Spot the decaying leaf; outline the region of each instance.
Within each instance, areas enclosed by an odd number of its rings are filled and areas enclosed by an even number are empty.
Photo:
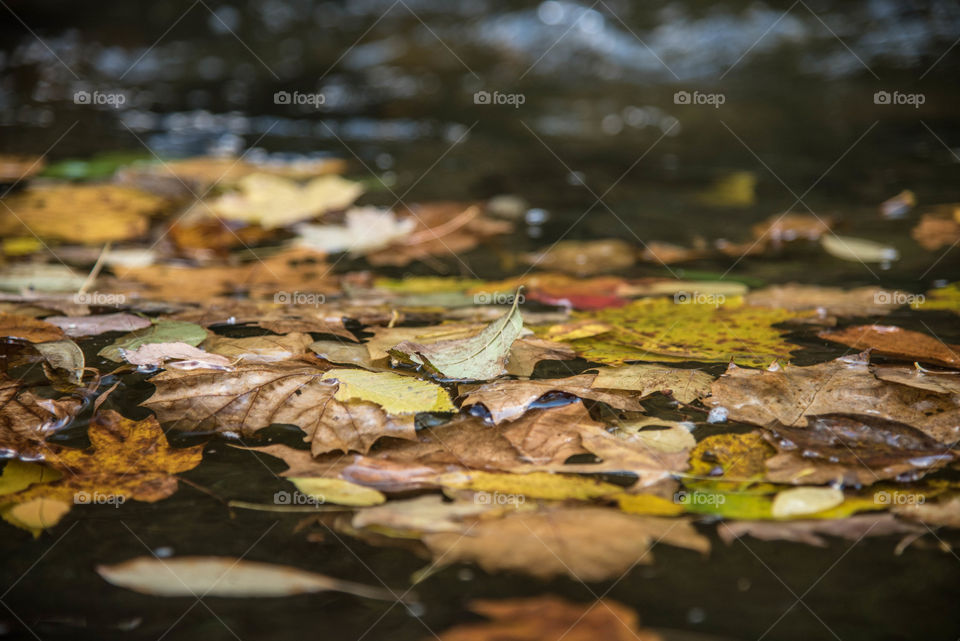
[[[0,447],[8,453],[26,458],[40,458],[48,448],[43,442],[47,436],[66,426],[82,407],[80,400],[73,398],[66,398],[57,400],[41,398],[31,392],[23,390],[20,382],[0,373]]]
[[[960,345],[947,344],[932,336],[894,326],[876,325],[851,326],[842,330],[819,332],[818,337],[843,344],[858,350],[872,349],[875,354],[913,361],[918,361],[960,369]]]
[[[171,343],[147,343],[133,350],[124,350],[123,357],[130,364],[141,366],[161,367],[168,361],[185,361],[195,365],[194,369],[222,369],[229,368],[232,364],[232,360],[217,354],[212,354],[183,342],[173,342]]]
[[[339,505],[358,506],[369,506],[382,504],[386,501],[386,497],[378,491],[340,479],[324,478],[298,478],[292,477],[290,479],[301,493],[312,498],[319,503],[331,503]]]
[[[96,569],[99,575],[111,584],[144,594],[169,597],[197,597],[204,596],[246,598],[279,597],[326,591],[339,591],[366,598],[388,600],[396,598],[390,590],[368,586],[290,567],[225,557],[178,557],[167,559],[143,556],[113,565],[99,565]]]
[[[841,288],[794,284],[769,287],[752,292],[745,297],[745,301],[750,305],[798,311],[812,309],[821,310],[827,314],[842,316],[867,316],[888,314],[898,307],[902,307],[908,299],[909,293],[875,287],[864,287],[847,290]]]
[[[390,414],[410,414],[418,412],[451,412],[456,410],[446,390],[437,384],[390,372],[370,372],[358,369],[333,369],[324,374],[323,379],[335,380],[340,384],[334,398],[344,402],[354,400],[368,401],[377,404]]]
[[[504,316],[488,325],[476,335],[468,338],[447,340],[426,344],[405,341],[394,346],[388,353],[403,361],[423,366],[433,373],[448,379],[471,380],[487,380],[503,375],[511,347],[523,330],[523,317],[518,308],[519,297],[515,297],[512,306]]]
[[[439,641],[541,641],[559,639],[571,641],[662,641],[662,637],[651,630],[639,627],[638,617],[632,609],[609,599],[603,599],[590,604],[578,604],[569,602],[557,597],[547,595],[528,599],[490,600],[476,600],[469,605],[471,610],[488,618],[489,622],[460,624],[440,633]]]
[[[839,413],[863,415],[910,425],[940,443],[954,443],[960,438],[960,408],[950,394],[941,394],[928,390],[878,379],[870,369],[868,354],[858,354],[806,367],[777,365],[766,370],[744,369],[733,365],[712,384],[712,396],[705,401],[708,405],[727,408],[730,419],[762,426],[778,422],[782,425],[804,427],[809,416]]]
[[[82,378],[85,365],[85,357],[83,352],[77,344],[71,340],[66,339],[35,344],[34,346],[40,353],[48,364],[55,369],[65,370],[71,382],[79,384]]]
[[[313,340],[309,334],[294,332],[282,336],[272,335],[267,335],[239,338],[228,337],[219,335],[212,335],[204,340],[202,346],[206,351],[223,356],[233,362],[240,361],[251,363],[267,363],[294,358],[304,354]]]

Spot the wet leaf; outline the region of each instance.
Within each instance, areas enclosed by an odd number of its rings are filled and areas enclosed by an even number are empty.
[[[85,365],[85,357],[83,352],[77,344],[71,340],[65,339],[50,342],[38,343],[34,345],[50,366],[67,372],[72,383],[79,384],[82,378]]]
[[[26,316],[15,314],[0,313],[0,336],[20,339],[34,343],[39,343],[49,341],[58,341],[64,337],[63,330],[49,323]]]
[[[766,472],[765,461],[776,453],[766,441],[760,431],[754,432],[717,434],[708,436],[698,443],[691,453],[687,485],[691,487],[722,491],[739,491],[755,485],[764,479]]]
[[[4,266],[0,271],[0,290],[17,292],[30,290],[40,292],[76,292],[85,284],[86,276],[63,264],[35,264],[23,263]]]
[[[70,510],[72,503],[63,500],[40,497],[36,497],[19,503],[0,505],[0,516],[7,522],[16,527],[29,531],[36,537],[45,529],[55,526]]]
[[[721,539],[730,546],[734,540],[747,536],[766,541],[787,541],[827,548],[828,542],[823,536],[839,537],[856,542],[867,536],[889,536],[895,534],[921,534],[927,531],[923,528],[898,519],[890,514],[861,514],[840,519],[824,520],[767,521],[730,521],[719,525],[717,532]]]
[[[842,490],[833,488],[811,487],[801,487],[780,491],[775,495],[771,509],[771,513],[774,518],[790,518],[812,514],[833,508],[843,503],[844,497]]]
[[[538,363],[550,360],[561,361],[570,360],[576,357],[574,350],[564,343],[529,336],[519,338],[513,344],[508,359],[506,370],[508,374],[515,376],[528,377],[532,375]]]
[[[911,231],[911,237],[924,249],[932,252],[960,241],[960,222],[950,217],[945,217],[938,213],[927,213],[922,216],[919,222]]]
[[[368,349],[365,345],[335,340],[320,340],[310,344],[309,349],[323,359],[335,364],[351,364],[366,368],[372,367],[372,362]]]
[[[806,367],[787,366],[761,370],[745,369],[733,366],[712,384],[712,396],[705,401],[708,405],[727,408],[731,420],[763,426],[776,422],[786,425],[804,427],[810,416],[838,413],[859,414],[910,425],[940,443],[954,443],[960,436],[960,427],[957,422],[960,409],[949,394],[941,394],[901,384],[880,380],[874,376],[865,353]]]
[[[582,476],[542,473],[514,474],[471,471],[469,472],[453,472],[439,476],[436,483],[449,490],[468,490],[486,495],[509,497],[511,504],[523,505],[527,500],[536,499],[563,500],[577,500],[584,501],[617,495],[622,492],[622,487]],[[490,496],[482,496],[474,499],[482,504],[496,500]]]
[[[394,212],[373,207],[361,207],[348,210],[345,217],[346,225],[302,225],[297,228],[298,235],[297,244],[324,253],[348,252],[356,255],[371,252],[401,241],[412,233],[416,225],[416,220],[408,218],[398,220]]]
[[[25,458],[34,458],[42,456],[49,449],[43,442],[49,435],[66,426],[82,408],[80,400],[73,398],[66,398],[57,400],[41,398],[29,391],[24,391],[19,381],[0,375],[0,447],[9,454],[21,456]]]
[[[169,361],[186,361],[196,366],[192,369],[222,369],[229,368],[232,364],[232,360],[220,355],[212,354],[182,342],[174,342],[172,343],[147,343],[133,350],[124,350],[123,355],[125,360],[132,365],[159,367]]]
[[[320,503],[330,503],[349,506],[369,506],[382,504],[386,501],[386,497],[376,490],[339,479],[319,478],[297,478],[293,477],[289,479],[300,492],[312,498]]]
[[[149,318],[127,313],[120,312],[111,314],[80,316],[53,316],[43,320],[62,329],[66,336],[73,338],[88,336],[93,336],[113,331],[129,332],[150,327],[151,323]]]
[[[389,600],[395,599],[390,590],[373,587],[285,566],[225,557],[179,557],[164,559],[143,556],[113,565],[99,565],[96,569],[99,575],[111,584],[148,595],[170,597],[194,597],[207,596],[241,598],[256,598],[279,597],[327,591],[338,591],[366,598]]]
[[[523,330],[523,318],[518,308],[518,300],[515,296],[511,309],[502,317],[490,324],[473,337],[448,340],[427,344],[405,341],[394,346],[388,353],[403,361],[423,366],[433,373],[445,378],[465,380],[485,380],[495,378],[504,373],[506,363],[511,347]]]
[[[960,369],[960,346],[947,344],[932,336],[894,326],[876,325],[852,326],[839,331],[824,331],[817,334],[821,338],[843,344],[858,350],[872,349],[876,354],[907,360],[925,362]]]
[[[420,412],[452,412],[456,410],[446,390],[437,384],[390,372],[372,372],[356,369],[333,369],[324,374],[323,379],[338,381],[339,387],[334,398],[343,402],[354,400],[368,401],[377,404],[390,414],[408,414]]]
[[[535,512],[515,511],[499,519],[478,521],[464,528],[465,533],[436,533],[424,535],[423,540],[438,563],[474,562],[487,572],[518,572],[544,579],[560,576],[591,582],[615,578],[637,563],[648,564],[654,560],[650,550],[655,542],[707,553],[710,548],[709,540],[697,533],[687,520],[628,515],[614,510],[594,507],[574,508],[546,508]],[[616,533],[611,536],[598,536],[598,532]]]
[[[620,391],[609,392],[604,390],[595,389],[594,382],[597,375],[585,374],[561,379],[509,380],[496,381],[473,387],[465,387],[460,391],[465,394],[462,406],[467,407],[476,404],[481,404],[489,411],[491,418],[495,424],[516,419],[523,415],[534,402],[552,392],[560,392],[581,398],[603,402],[615,408],[632,411],[642,411],[643,407],[637,396]]]
[[[203,341],[202,346],[206,351],[223,356],[233,362],[240,361],[251,363],[267,363],[290,359],[304,354],[313,340],[309,334],[294,332],[282,336],[268,335],[240,338],[236,338],[217,335],[211,335]]]
[[[651,630],[640,628],[638,617],[632,609],[606,598],[590,604],[579,604],[568,602],[558,597],[548,595],[529,599],[491,600],[472,601],[470,609],[492,620],[487,622],[461,624],[440,633],[439,641],[538,641],[558,639],[570,641],[662,641],[661,637]]]
[[[649,364],[633,364],[620,367],[604,367],[598,368],[596,377],[590,385],[595,388],[636,391],[639,397],[645,397],[658,392],[668,394],[680,402],[689,404],[700,398],[708,395],[714,377],[707,373],[696,369],[678,369]]]
[[[815,241],[825,237],[833,226],[833,221],[831,217],[818,216],[813,214],[791,213],[773,215],[768,220],[753,226],[752,231],[755,239],[764,243],[768,242],[776,247],[788,242],[799,240]]]
[[[906,292],[885,289],[877,287],[864,287],[847,290],[841,288],[794,284],[773,286],[752,292],[745,297],[745,301],[751,305],[790,310],[821,310],[827,314],[842,316],[860,316],[885,315],[904,305],[910,295]]]
[[[410,533],[417,536],[429,532],[460,532],[463,528],[463,522],[465,518],[481,514],[498,508],[490,503],[473,501],[445,501],[441,496],[434,494],[419,496],[411,499],[390,501],[384,505],[357,511],[351,522],[351,527],[359,529],[368,528],[400,534]]]
[[[570,340],[571,346],[585,359],[605,364],[619,365],[632,360],[663,361],[732,361],[746,365],[766,365],[775,359],[788,359],[793,348],[783,337],[784,331],[775,329],[773,325],[802,316],[803,313],[743,305],[738,298],[724,304],[676,303],[670,300],[657,299],[636,301],[622,308],[575,314],[574,319],[610,326],[609,330],[590,337]],[[567,340],[562,334],[558,336],[548,330],[543,336],[556,340]]]
[[[114,362],[122,362],[124,351],[133,351],[144,345],[155,343],[172,343],[181,342],[193,346],[199,345],[207,338],[208,332],[198,325],[181,321],[165,320],[157,320],[150,327],[142,330],[136,330],[122,337],[100,350],[99,355]]]

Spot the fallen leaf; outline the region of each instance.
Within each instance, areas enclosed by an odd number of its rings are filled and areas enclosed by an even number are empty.
[[[339,479],[323,478],[301,478],[291,477],[290,480],[300,492],[322,504],[327,503],[350,506],[370,506],[382,504],[386,501],[386,497],[376,490]]]
[[[793,427],[774,423],[767,426],[770,441],[780,453],[766,461],[768,479],[775,482],[813,484],[841,482],[847,485],[870,485],[880,480],[913,478],[946,465],[956,457],[940,443],[914,428],[904,424],[869,416],[834,414],[808,417],[806,427]]]
[[[294,332],[282,336],[270,335],[236,338],[212,334],[203,341],[202,346],[206,351],[223,356],[232,361],[242,361],[250,363],[267,363],[290,359],[304,354],[313,340],[309,334]]]
[[[900,256],[899,251],[895,248],[865,239],[837,236],[832,234],[821,237],[821,245],[827,253],[837,258],[853,262],[870,263],[886,263],[898,260]]]
[[[867,354],[858,354],[811,366],[776,366],[766,370],[744,369],[733,365],[712,384],[712,396],[704,401],[709,406],[727,408],[731,420],[763,426],[776,422],[785,425],[801,427],[807,425],[807,417],[835,413],[858,414],[908,424],[941,443],[952,443],[960,439],[960,409],[950,395],[877,379],[872,372]]]
[[[186,361],[196,364],[196,368],[203,369],[222,369],[230,367],[233,362],[222,355],[212,354],[183,342],[173,342],[171,343],[147,343],[133,350],[124,350],[123,354],[124,358],[128,363],[139,366],[161,367],[168,361]]]
[[[339,386],[334,398],[343,402],[354,400],[368,401],[377,404],[390,414],[410,414],[420,412],[452,412],[456,410],[446,390],[437,384],[390,372],[373,372],[357,369],[333,369],[323,375],[324,379],[337,381]]]
[[[577,500],[584,501],[622,494],[622,487],[587,477],[582,476],[532,472],[527,474],[497,473],[478,471],[452,472],[439,476],[436,482],[446,490],[468,490],[477,493],[473,501],[480,504],[492,504],[501,500],[512,505],[523,505],[527,499],[566,500]]]
[[[896,195],[882,202],[879,208],[882,217],[886,219],[899,219],[905,217],[917,203],[916,197],[913,191],[909,190],[904,190]]]
[[[524,297],[547,304],[582,309],[598,309],[622,306],[628,302],[619,292],[628,285],[622,278],[611,276],[588,278],[578,278],[558,273],[535,273],[502,281],[479,283],[469,288],[468,293],[474,294],[474,300],[480,303],[496,300],[499,296],[508,296],[520,287],[524,287]]]
[[[842,330],[823,331],[818,334],[820,338],[843,344],[858,350],[870,349],[876,354],[905,360],[925,362],[960,369],[960,346],[947,344],[932,336],[894,326],[876,325],[851,326]]]
[[[703,204],[716,207],[747,207],[753,205],[755,200],[755,187],[757,183],[757,177],[755,173],[750,171],[734,171],[721,176],[714,181],[710,188],[697,194],[697,200]]]
[[[771,510],[773,518],[791,518],[815,513],[835,507],[844,502],[844,496],[841,490],[833,488],[811,487],[800,487],[779,491],[774,498]]]
[[[699,259],[708,255],[708,252],[700,248],[689,248],[659,241],[647,241],[644,246],[638,257],[643,261],[653,263],[664,265],[686,262]]]
[[[60,316],[46,317],[44,321],[62,329],[66,336],[73,338],[99,335],[107,332],[116,331],[129,332],[149,327],[151,323],[150,319],[145,317],[127,313],[120,312],[111,314],[82,316]]]
[[[206,596],[240,598],[258,598],[279,597],[327,591],[338,591],[365,598],[392,600],[396,598],[390,590],[368,586],[282,565],[269,564],[227,557],[205,556],[192,557],[188,556],[165,559],[143,556],[113,565],[98,565],[96,569],[99,575],[113,585],[148,595],[170,597],[193,597]]]
[[[799,240],[815,241],[825,236],[833,226],[833,221],[831,217],[824,217],[811,214],[791,213],[773,215],[765,221],[753,226],[752,230],[754,238],[764,243],[768,242],[776,247],[788,242]]]
[[[166,208],[165,200],[135,189],[113,185],[63,185],[33,187],[3,199],[4,206],[0,212],[0,235],[35,234],[44,239],[59,239],[74,243],[95,244],[133,239],[145,235],[148,227],[148,217]],[[65,212],[82,212],[82,215],[65,215]]]
[[[69,424],[82,407],[82,402],[74,398],[66,398],[57,400],[41,398],[29,391],[23,390],[20,382],[0,373],[0,449],[5,450],[7,454],[30,458],[42,457],[48,449],[43,441],[50,435]]]
[[[515,420],[523,415],[534,402],[552,392],[559,392],[581,398],[603,402],[618,409],[633,411],[642,411],[643,407],[637,396],[620,391],[611,392],[595,389],[593,384],[597,375],[586,374],[560,379],[514,380],[495,381],[475,387],[466,387],[460,392],[465,394],[462,404],[464,408],[477,404],[483,405],[489,412],[494,424]]]
[[[424,535],[423,541],[434,555],[435,562],[447,565],[462,562],[474,562],[487,572],[507,571],[528,574],[541,579],[563,576],[587,582],[601,581],[617,577],[637,563],[650,564],[653,560],[650,550],[654,542],[687,548],[705,554],[710,550],[709,540],[696,532],[688,520],[637,516],[597,507],[560,508],[535,511],[517,511],[495,520],[480,520],[468,526],[460,533],[435,533]],[[598,536],[599,532],[611,533],[611,536]]]
[[[439,641],[539,641],[559,639],[570,641],[662,641],[662,637],[651,630],[639,627],[639,619],[632,609],[609,599],[604,599],[588,604],[571,603],[560,598],[549,595],[527,599],[487,600],[472,601],[469,609],[492,620],[487,622],[460,624],[440,633]]]
[[[921,534],[927,531],[923,528],[898,519],[890,514],[861,514],[840,519],[824,520],[764,521],[731,521],[722,523],[717,530],[719,536],[728,546],[735,540],[748,535],[763,541],[788,541],[820,547],[828,547],[828,542],[823,536],[838,537],[853,541],[858,541],[868,536],[889,536],[895,534]]]
[[[14,314],[0,313],[0,336],[19,339],[34,343],[60,340],[65,336],[60,328],[49,323],[26,316]]]
[[[401,241],[413,232],[417,222],[410,218],[398,219],[392,211],[379,209],[375,207],[363,207],[349,209],[345,215],[346,226],[330,225],[304,224],[297,228],[298,237],[297,243],[302,246],[325,253],[346,252],[356,255],[368,253]]]
[[[656,418],[645,418],[643,419],[618,423],[614,434],[624,440],[639,442],[650,448],[666,454],[686,453],[694,449],[697,444],[696,440],[691,431],[692,423],[685,424]]]
[[[310,344],[309,349],[323,359],[335,364],[352,364],[367,368],[373,367],[367,346],[362,344],[350,343],[338,340],[320,340]]]
[[[906,519],[928,525],[960,528],[960,495],[952,494],[936,501],[914,500],[892,506],[893,512]]]
[[[394,346],[388,353],[405,362],[423,366],[433,373],[448,379],[471,380],[485,380],[495,378],[504,373],[511,347],[523,330],[523,317],[518,308],[519,297],[514,297],[513,305],[504,316],[490,324],[473,337],[441,341],[429,344],[423,344],[404,341]]]
[[[326,212],[346,209],[363,193],[362,184],[333,175],[319,176],[302,185],[283,177],[254,173],[241,178],[237,183],[238,191],[226,194],[208,204],[211,210],[221,218],[258,224],[267,229],[285,226],[321,215]]]
[[[61,264],[45,264],[17,263],[11,265],[7,265],[0,269],[0,290],[16,292],[26,291],[45,292],[75,292],[83,286],[86,280],[85,274],[80,274],[69,267]]]
[[[691,303],[678,304],[671,300],[657,299],[635,301],[625,307],[606,309],[595,312],[574,314],[574,319],[598,323],[611,328],[597,335],[568,341],[580,357],[599,363],[618,365],[635,360],[658,361],[732,361],[747,365],[766,365],[775,359],[788,359],[794,347],[783,338],[784,331],[776,329],[773,325],[803,316],[803,313],[743,305],[741,299],[733,298],[722,304]],[[546,330],[542,336],[566,342],[566,338]]]
[[[181,321],[165,320],[161,319],[156,321],[148,328],[137,330],[119,338],[111,344],[101,349],[98,354],[106,359],[116,362],[124,361],[124,352],[133,351],[144,345],[155,343],[174,343],[181,342],[193,346],[197,346],[207,338],[208,332],[198,325]]]
[[[80,384],[85,366],[85,356],[80,347],[73,340],[65,339],[41,343],[36,343],[34,346],[52,368],[67,371],[71,383]]]
[[[544,250],[525,255],[524,260],[533,267],[581,276],[585,276],[622,270],[634,265],[636,258],[634,247],[622,240],[610,239],[591,241],[561,241]]]
[[[696,369],[679,369],[650,364],[632,364],[619,367],[605,367],[597,368],[597,374],[590,386],[595,388],[636,391],[639,397],[645,397],[658,392],[666,393],[678,401],[687,404],[708,395],[714,377],[707,373]]]
[[[561,361],[574,359],[576,355],[573,349],[564,343],[529,336],[518,338],[512,345],[508,359],[506,370],[507,374],[514,376],[528,377],[532,375],[538,363],[542,361]]]
[[[22,502],[10,504],[0,506],[0,516],[11,525],[29,531],[36,537],[45,529],[55,526],[69,511],[72,504],[64,500],[41,497],[37,497]]]
[[[17,183],[22,180],[30,178],[43,170],[46,164],[44,156],[35,156],[8,154],[2,154],[0,157],[0,183],[5,184]]]
[[[712,490],[736,492],[755,486],[764,479],[766,472],[765,462],[777,452],[768,444],[759,430],[754,432],[717,434],[708,436],[699,442],[691,452],[690,467],[685,484],[692,487]]]
[[[923,215],[911,232],[911,237],[924,249],[928,251],[935,251],[946,246],[951,246],[955,243],[960,241],[960,222],[950,217],[945,217],[937,213],[928,213]]]
[[[773,286],[752,292],[745,297],[745,303],[752,305],[798,311],[812,309],[821,310],[827,314],[842,316],[867,316],[888,314],[897,308],[905,305],[910,296],[907,292],[888,290],[876,287],[864,287],[847,290],[841,288],[794,284]]]

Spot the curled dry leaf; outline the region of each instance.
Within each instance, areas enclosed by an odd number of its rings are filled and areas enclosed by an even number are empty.
[[[173,342],[171,343],[152,343],[144,344],[133,350],[124,350],[123,357],[128,363],[139,366],[161,367],[166,361],[185,361],[191,363],[194,369],[223,369],[231,367],[232,361],[221,355],[212,354],[183,342]]]
[[[425,367],[432,373],[449,379],[470,380],[486,380],[495,378],[505,372],[505,365],[512,346],[523,330],[523,317],[518,308],[519,297],[515,295],[512,307],[504,316],[488,325],[477,334],[467,338],[446,340],[428,344],[423,344],[405,341],[394,346],[388,353],[402,361]]]
[[[552,392],[558,392],[581,398],[603,402],[615,408],[630,411],[642,411],[643,407],[638,396],[621,391],[608,391],[596,389],[593,384],[596,378],[595,374],[585,374],[561,379],[515,380],[496,381],[476,386],[466,386],[460,391],[465,394],[462,407],[481,404],[489,411],[492,421],[496,424],[516,419],[523,415],[534,402]]]
[[[662,637],[651,630],[639,627],[638,617],[632,609],[609,599],[603,599],[590,604],[571,603],[560,598],[548,595],[529,599],[489,600],[476,600],[469,605],[471,610],[488,618],[487,622],[461,624],[440,633],[439,641],[538,641],[560,639],[571,641],[662,641]]]
[[[894,326],[876,325],[852,326],[839,331],[822,331],[817,336],[830,341],[840,343],[859,350],[872,349],[876,354],[900,359],[930,363],[960,369],[960,345],[949,345],[932,336]]]
[[[47,436],[66,426],[83,406],[78,399],[68,398],[58,400],[41,398],[31,392],[23,390],[20,382],[0,373],[0,448],[8,454],[28,458],[40,458],[48,448],[43,442]]]
[[[36,344],[34,346],[40,353],[50,367],[67,372],[70,382],[78,385],[81,381],[85,365],[85,356],[80,347],[73,340],[66,339]]]
[[[652,563],[653,557],[649,550],[655,542],[682,547],[706,554],[710,548],[709,540],[696,532],[688,520],[633,516],[613,510],[594,507],[561,508],[511,512],[501,519],[481,520],[465,525],[462,533],[429,533],[422,538],[438,563],[474,562],[488,572],[508,571],[527,574],[543,579],[564,576],[583,581],[601,581],[617,577],[637,563]]]
[[[80,316],[57,316],[44,319],[48,323],[55,325],[61,329],[67,336],[72,338],[97,335],[113,331],[129,332],[146,328],[151,325],[150,319],[145,317],[132,314],[119,312],[111,314]]]
[[[97,573],[111,584],[144,594],[169,597],[191,597],[206,596],[244,598],[280,597],[327,591],[339,591],[366,598],[389,600],[396,598],[390,590],[365,585],[285,566],[225,557],[178,557],[167,559],[143,556],[117,564],[96,566]]]
[[[776,366],[766,370],[743,369],[734,365],[712,384],[712,396],[705,401],[708,405],[727,408],[730,419],[762,426],[777,422],[784,425],[804,427],[810,416],[839,413],[864,415],[910,425],[940,443],[954,443],[960,438],[960,408],[951,395],[878,379],[870,368],[868,355],[864,353],[806,367]]]
[[[64,332],[58,327],[47,322],[35,319],[28,316],[16,314],[0,313],[0,336],[19,339],[34,343],[61,340],[64,336]]]

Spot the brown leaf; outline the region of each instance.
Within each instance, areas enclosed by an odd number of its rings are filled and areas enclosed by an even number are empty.
[[[862,414],[910,425],[941,443],[954,443],[960,436],[960,408],[950,395],[877,379],[870,368],[867,354],[858,354],[807,367],[777,366],[767,370],[744,369],[733,365],[712,384],[712,396],[705,401],[708,405],[727,408],[731,420],[763,426],[776,421],[785,425],[806,426],[808,416],[837,413]]]
[[[874,417],[834,414],[818,416],[807,416],[807,427],[794,427],[777,424],[767,426],[769,442],[778,450],[779,454],[767,460],[767,479],[774,482],[801,484],[819,484],[839,481],[846,485],[869,485],[880,480],[914,478],[950,463],[956,457],[938,442],[908,425]]]
[[[411,440],[416,440],[415,415],[389,415],[375,403],[367,402],[341,402],[330,398],[321,406],[317,420],[309,422],[303,429],[307,434],[306,441],[311,443],[311,452],[316,455],[334,450],[367,452],[378,439],[385,436]]]
[[[618,367],[600,367],[590,387],[611,390],[627,390],[636,392],[640,399],[658,392],[668,394],[681,403],[691,403],[708,394],[714,377],[708,373],[695,369],[680,369],[651,364],[630,364]]]
[[[748,535],[763,541],[788,541],[820,547],[828,547],[828,542],[823,536],[838,537],[853,541],[858,541],[867,536],[887,536],[895,534],[918,534],[926,532],[925,528],[898,519],[890,513],[856,515],[841,519],[794,520],[788,521],[732,521],[721,523],[717,531],[720,538],[728,545],[732,544],[735,540]]]
[[[560,392],[581,398],[603,402],[618,409],[633,411],[642,411],[643,407],[635,395],[624,392],[610,392],[591,388],[596,375],[591,373],[559,379],[523,380],[503,380],[485,384],[475,387],[465,387],[466,395],[463,402],[463,407],[480,404],[487,408],[495,424],[519,418],[533,402],[551,392]]]
[[[490,600],[476,600],[469,605],[471,610],[488,618],[490,622],[461,624],[440,633],[439,641],[539,641],[561,639],[569,641],[662,641],[662,637],[651,630],[640,628],[638,617],[632,609],[609,599],[604,599],[588,604],[572,603],[557,597],[547,595],[528,599]]]
[[[127,313],[119,313],[84,316],[61,316],[47,317],[45,321],[58,327],[69,337],[76,337],[93,336],[113,331],[128,332],[149,327],[151,323],[149,318]]]
[[[938,213],[929,213],[923,215],[918,223],[911,232],[912,237],[924,250],[934,251],[946,246],[950,246],[960,241],[960,223],[952,218],[946,217]]]
[[[750,293],[745,298],[745,302],[751,305],[800,311],[810,309],[822,310],[827,314],[842,316],[867,316],[888,314],[895,309],[904,305],[909,294],[904,292],[873,287],[864,287],[848,290],[841,288],[794,284],[767,287]]]
[[[768,220],[754,225],[752,230],[755,239],[769,243],[776,247],[784,243],[799,240],[807,240],[814,241],[830,231],[833,224],[832,218],[828,216],[819,216],[812,214],[787,213],[782,215],[778,214],[771,216]]]
[[[872,349],[876,354],[905,360],[925,362],[960,369],[960,346],[947,344],[934,337],[918,332],[903,329],[895,326],[872,325],[850,327],[837,331],[822,331],[818,336],[827,340],[843,344],[858,350]]]
[[[278,334],[284,334],[292,332],[311,332],[331,334],[344,337],[351,341],[355,340],[354,335],[344,328],[343,313],[326,305],[322,306],[288,306],[266,302],[244,301],[233,299],[222,299],[212,302],[208,302],[201,307],[185,310],[173,315],[170,319],[191,322],[207,327],[222,324],[234,325],[251,324]]]
[[[22,390],[20,382],[0,373],[0,447],[8,453],[26,458],[38,458],[49,449],[43,442],[47,436],[66,426],[80,410],[82,405],[78,399],[66,398],[57,400],[40,398],[31,392]]]
[[[205,340],[202,347],[209,352],[221,355],[233,361],[242,361],[250,363],[268,363],[292,358],[304,354],[307,348],[313,341],[312,337],[308,334],[296,332],[280,336],[270,335],[236,338],[218,335],[212,335]]]
[[[26,316],[15,314],[0,313],[0,336],[24,340],[34,343],[54,341],[64,338],[64,332],[58,327],[49,323]]]
[[[615,272],[632,266],[636,261],[634,247],[625,241],[614,239],[589,241],[561,241],[543,250],[525,255],[524,260],[532,266],[541,269],[561,272],[581,276],[588,276],[608,272]]]
[[[581,435],[584,429],[603,430],[602,425],[593,421],[581,403],[572,403],[562,407],[545,410],[532,410],[516,420],[498,428],[500,433],[520,454],[526,461],[540,465],[549,464],[561,465],[571,456],[588,452],[581,444]]]
[[[547,360],[570,360],[576,357],[575,351],[566,344],[549,340],[532,337],[521,337],[515,341],[511,349],[506,370],[509,375],[527,377],[531,375],[539,362]]]
[[[580,581],[601,581],[618,577],[637,563],[652,564],[651,546],[658,542],[706,553],[710,550],[709,540],[697,533],[688,520],[633,516],[615,510],[595,507],[561,508],[533,511],[516,511],[500,519],[479,521],[465,528],[465,533],[437,533],[424,535],[423,540],[438,563],[474,562],[488,572],[510,571],[527,574],[543,579],[566,575]]]

